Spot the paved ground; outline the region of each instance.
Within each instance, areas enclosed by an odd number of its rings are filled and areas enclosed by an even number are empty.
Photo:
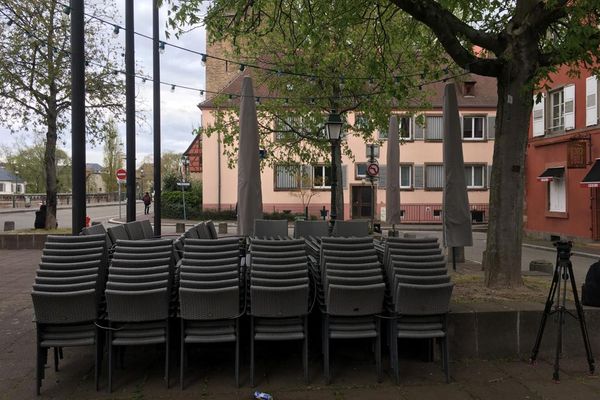
[[[405,346],[401,364],[401,384],[397,387],[386,374],[382,383],[376,382],[369,344],[360,342],[336,343],[333,348],[334,381],[330,386],[324,385],[317,339],[312,339],[310,362],[310,385],[305,385],[301,378],[300,346],[292,343],[260,345],[257,349],[257,389],[272,393],[276,399],[452,399],[482,400],[543,399],[591,400],[600,398],[600,377],[586,375],[586,361],[579,358],[562,360],[561,384],[557,385],[551,382],[551,365],[542,359],[535,368],[520,360],[466,360],[451,363],[452,383],[445,384],[438,364],[420,361],[414,345]],[[116,370],[113,395],[106,394],[106,368],[101,378],[101,392],[95,392],[93,382],[93,362],[91,349],[66,349],[59,373],[47,368],[41,398],[68,399],[248,399],[253,391],[248,382],[247,356],[243,357],[241,373],[242,386],[238,389],[233,386],[233,353],[231,347],[214,345],[209,348],[198,348],[192,353],[188,369],[185,392],[178,389],[177,357],[173,357],[171,387],[168,391],[162,380],[162,351],[156,347],[134,348],[126,351],[125,368]],[[0,251],[0,376],[0,399],[34,399],[34,367],[35,353],[33,316],[29,294],[40,251],[22,250],[18,251]],[[247,355],[248,345],[243,343],[243,354]],[[388,365],[384,358],[384,368],[388,371]]]

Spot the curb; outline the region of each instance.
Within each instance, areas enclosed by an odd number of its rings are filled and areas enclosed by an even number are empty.
[[[527,247],[529,248],[543,250],[547,251],[556,252],[555,248],[553,248],[545,246],[529,244],[522,244],[522,247]],[[596,259],[600,259],[600,254],[587,253],[578,251],[572,251],[572,254],[578,256]]]
[[[35,212],[40,209],[32,207],[24,209],[25,208],[2,210],[0,208],[0,215],[7,214],[24,213],[31,212]],[[113,203],[106,203],[86,204],[86,209],[89,208],[106,207],[113,206],[117,206],[120,204],[117,202]],[[66,206],[57,206],[57,210],[71,209],[73,205]],[[136,200],[136,204],[141,202],[141,200]]]

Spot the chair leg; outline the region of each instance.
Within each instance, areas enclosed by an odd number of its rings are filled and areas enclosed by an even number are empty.
[[[43,351],[45,351],[40,345],[41,340],[40,335],[41,337],[39,325],[36,330],[37,331],[36,350],[36,395],[40,395],[42,380],[42,376],[44,367],[43,360]]]
[[[381,321],[378,317],[374,317],[376,318],[376,327],[375,350],[375,354],[377,374],[377,381],[380,382],[382,381],[381,345]]]
[[[308,316],[304,316],[304,330],[303,353],[303,362],[304,372],[305,384],[309,384],[308,360]]]
[[[255,371],[254,372],[255,364],[255,358],[254,360],[255,352],[255,347],[254,349],[255,344],[254,335],[255,335],[254,328],[254,318],[252,315],[250,318],[250,336],[251,334],[250,343],[250,378],[251,386],[254,387],[255,385],[255,381],[254,377]]]
[[[447,333],[443,339],[444,355],[443,353],[444,367],[446,379],[446,383],[450,383],[449,362],[449,343],[448,336]]]
[[[165,323],[166,336],[165,339],[165,375],[166,385],[167,389],[169,389],[170,383],[170,372],[169,368],[170,360],[170,322],[168,318]]]
[[[185,325],[184,320],[185,319],[181,318],[180,327],[181,325],[180,334],[180,390],[184,390],[184,379],[185,359],[186,355],[185,342]]]
[[[324,333],[323,342],[323,348],[324,370],[325,382],[327,385],[331,383],[330,368],[329,351],[330,351],[329,347],[330,343],[329,332],[329,317],[325,314],[323,321],[323,335]]]
[[[113,335],[112,330],[109,329],[108,332],[108,392],[112,394],[112,383],[114,364],[113,344],[112,343]],[[111,324],[109,322],[109,328]]]
[[[390,352],[390,361],[392,364],[392,368],[394,376],[395,381],[398,386],[399,382],[399,362],[398,349],[397,326],[397,319],[393,319],[389,321],[391,325],[390,330],[391,341]]]
[[[55,372],[58,372],[59,370],[59,361],[58,348],[56,347],[53,348],[54,364],[54,368]]]
[[[100,345],[101,340],[100,336],[99,329],[98,327],[95,327],[95,383],[96,391],[100,390],[99,389],[99,380],[100,370],[101,350],[101,343]]]
[[[240,340],[239,323],[239,319],[240,318],[236,319],[235,330],[236,339],[235,352],[235,379],[236,387],[240,388],[239,387],[239,383],[240,355]]]
[[[60,347],[58,348],[59,352],[59,359],[62,360],[63,358],[63,347]]]

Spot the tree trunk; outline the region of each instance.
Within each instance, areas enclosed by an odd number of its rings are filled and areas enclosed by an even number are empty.
[[[524,57],[506,63],[498,79],[498,102],[493,163],[490,190],[490,210],[485,257],[483,264],[485,271],[485,282],[487,287],[514,287],[522,285],[521,272],[521,248],[523,229],[524,176],[524,164],[532,106],[533,90],[530,83],[532,67],[530,62]]]
[[[57,125],[57,118],[56,113],[49,113],[48,118],[48,127],[46,137],[46,147],[44,159],[45,164],[46,186],[46,203],[47,211],[45,225],[45,229],[56,229],[57,225],[57,219],[56,215],[57,211],[57,182],[56,159]]]
[[[341,140],[337,140],[334,149],[334,162],[336,166],[335,170],[337,183],[336,188],[336,220],[344,220],[344,196],[343,198],[344,190],[343,192],[344,187],[342,166],[341,159]]]

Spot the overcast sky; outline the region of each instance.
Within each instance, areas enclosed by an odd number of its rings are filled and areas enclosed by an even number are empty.
[[[192,130],[200,125],[200,112],[196,105],[203,100],[197,92],[177,88],[172,94],[170,86],[161,85],[162,148],[162,152],[171,151],[181,153],[188,147],[193,138]],[[194,54],[167,46],[166,51],[161,57],[161,81],[202,89],[205,87],[205,71],[199,55]],[[153,147],[152,130],[152,82],[143,83],[136,78],[136,90],[139,95],[139,104],[147,113],[145,126],[137,126],[136,151],[138,165],[147,156],[152,156]],[[167,41],[164,36],[167,9],[164,6],[161,10],[161,40],[201,52],[205,52],[205,29],[197,29],[185,34],[179,40],[172,35]],[[135,35],[135,50],[136,68],[141,69],[146,76],[152,76],[152,40]],[[135,31],[152,36],[152,0],[135,0]],[[102,145],[92,147],[88,145],[86,156],[87,162],[103,164]],[[12,145],[18,140],[22,142],[23,138],[11,135],[7,130],[0,128],[0,145]],[[124,27],[125,0],[115,0],[120,16],[115,22]],[[63,135],[67,146],[61,146],[70,156],[70,133]],[[124,124],[118,127],[124,145],[125,143],[125,128]],[[121,31],[119,38],[112,38],[121,42],[124,48],[125,32]]]

